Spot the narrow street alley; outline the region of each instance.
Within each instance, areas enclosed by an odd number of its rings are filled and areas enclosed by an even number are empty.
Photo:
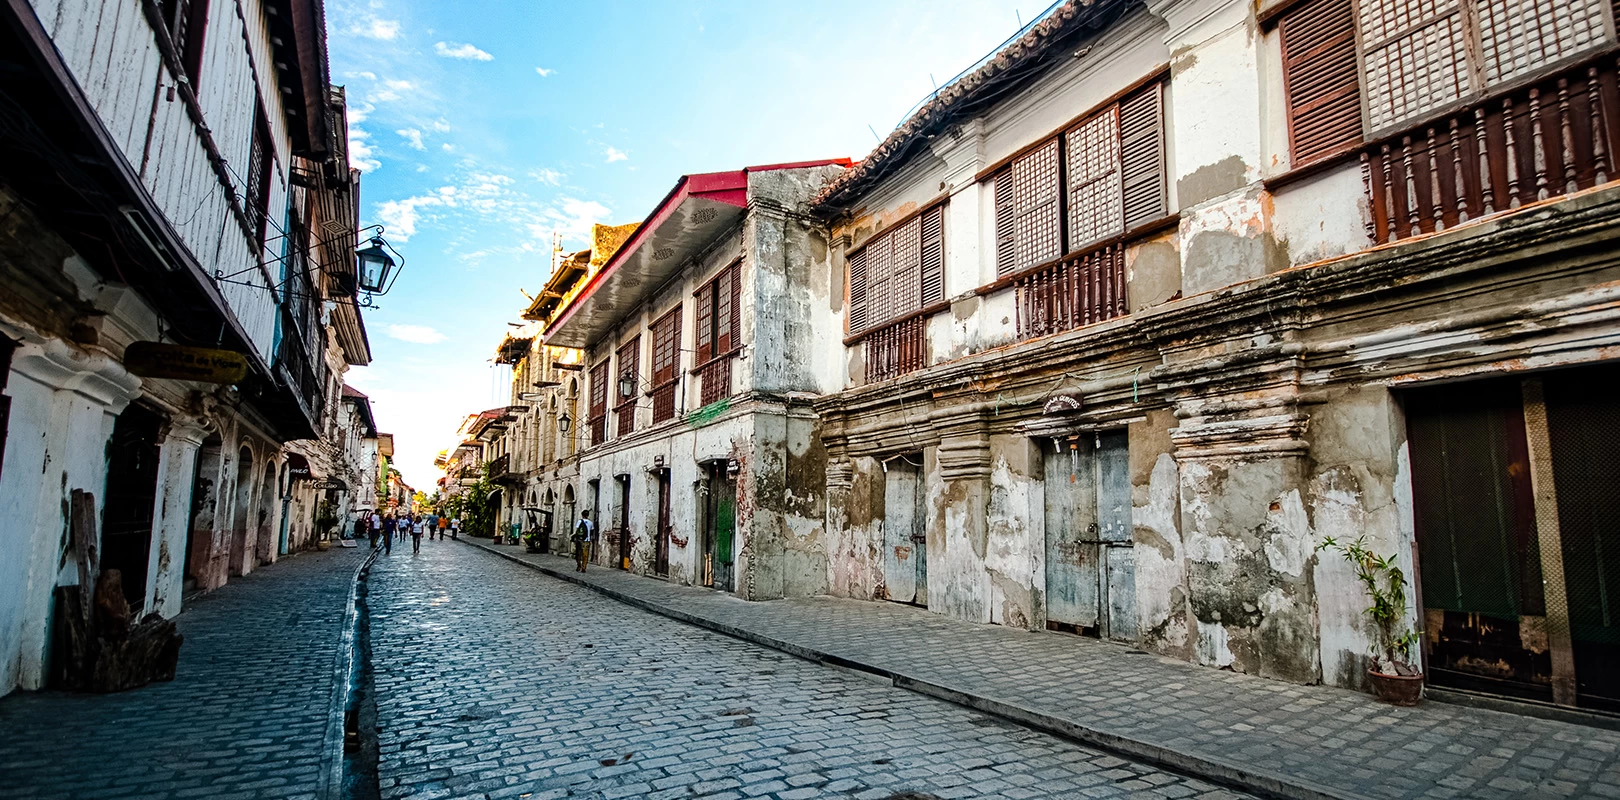
[[[381,785],[384,798],[470,797],[863,798],[1229,798],[1244,795],[1128,761],[937,700],[903,691],[869,675],[819,665],[638,610],[454,542],[427,542],[418,558],[398,550],[372,568],[368,591],[378,717]]]
[[[239,579],[193,604],[176,620],[185,639],[175,679],[108,696],[51,691],[15,693],[0,700],[0,798],[308,798],[332,795],[329,730],[346,601],[365,552],[360,549],[308,552]]]

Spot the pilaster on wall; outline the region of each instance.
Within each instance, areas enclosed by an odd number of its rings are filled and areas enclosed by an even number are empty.
[[[990,439],[982,408],[937,411],[933,421],[941,437],[932,459],[926,459],[928,495],[927,551],[928,555],[928,607],[933,611],[962,620],[984,623],[991,622],[991,584],[985,564],[990,540],[986,514],[990,493],[991,456]]]
[[[184,559],[192,522],[192,501],[198,453],[208,430],[203,421],[177,417],[171,419],[160,446],[157,483],[158,487],[153,527],[154,546],[150,550],[146,612],[171,618],[180,612],[186,566]]]
[[[1268,86],[1260,32],[1253,14],[1253,4],[1244,0],[1154,0],[1149,8],[1169,24],[1165,42],[1172,54],[1168,117],[1175,144],[1170,172],[1175,204],[1181,211],[1182,292],[1192,295],[1258,277],[1286,265],[1286,257],[1273,238],[1269,195],[1259,183],[1266,156],[1266,121],[1263,87]]]
[[[1299,346],[1286,344],[1255,348],[1227,356],[1164,366],[1151,375],[1174,401],[1179,424],[1170,434],[1179,471],[1181,529],[1185,548],[1188,603],[1193,619],[1193,653],[1199,663],[1303,683],[1316,682],[1321,675],[1316,600],[1311,580],[1315,538],[1307,511],[1306,415],[1301,411],[1300,380],[1304,366]]]
[[[74,550],[62,550],[68,523],[63,511],[73,490],[82,489],[94,495],[98,520],[105,500],[106,446],[116,418],[140,392],[141,380],[106,355],[82,352],[59,340],[27,336],[14,354],[6,393],[12,398],[5,458],[8,468],[0,478],[0,545],[11,556],[0,561],[0,651],[0,692],[16,685],[32,689],[44,686],[43,659],[48,639],[48,622],[55,585],[78,582]]]

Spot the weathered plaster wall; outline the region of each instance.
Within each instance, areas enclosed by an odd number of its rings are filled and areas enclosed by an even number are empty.
[[[1189,658],[1192,638],[1186,566],[1187,552],[1180,525],[1179,475],[1169,434],[1176,424],[1173,414],[1165,409],[1150,411],[1145,419],[1128,427],[1136,593],[1142,644],[1166,655]]]

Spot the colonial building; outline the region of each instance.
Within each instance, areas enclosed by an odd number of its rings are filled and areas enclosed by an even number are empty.
[[[53,605],[75,586],[115,568],[134,614],[178,614],[185,585],[209,590],[285,552],[291,468],[283,453],[284,443],[321,437],[343,366],[369,359],[355,296],[354,240],[358,175],[348,168],[343,93],[329,85],[321,3],[251,0],[233,6],[200,2],[115,3],[102,0],[45,0],[0,7],[0,48],[8,63],[0,82],[0,284],[0,381],[4,387],[4,458],[0,465],[1,546],[9,556],[0,560],[0,692],[45,684]]]
[[[814,403],[826,450],[827,589],[837,595],[912,603],[960,619],[1099,636],[1207,665],[1299,682],[1361,685],[1372,635],[1364,590],[1343,560],[1317,551],[1324,538],[1365,540],[1415,579],[1407,623],[1421,632],[1429,683],[1610,710],[1620,707],[1620,617],[1609,612],[1620,573],[1614,520],[1620,512],[1620,367],[1614,300],[1620,281],[1620,190],[1612,186],[1620,128],[1614,8],[1605,0],[1524,5],[1484,0],[1432,3],[1409,0],[1097,0],[1064,4],[991,59],[941,90],[863,161],[819,193],[813,207],[830,224],[830,257],[847,286],[834,305],[837,331],[799,352],[842,385]]]
[[[685,176],[569,302],[545,325],[544,344],[583,350],[586,379],[575,394],[571,378],[568,391],[579,449],[574,501],[579,510],[590,510],[604,534],[595,556],[600,563],[761,598],[824,592],[828,573],[821,542],[822,495],[814,489],[825,469],[810,400],[817,393],[837,388],[835,371],[816,368],[811,358],[821,333],[838,325],[825,274],[813,267],[826,253],[819,229],[806,216],[810,199],[849,164],[839,159]]]

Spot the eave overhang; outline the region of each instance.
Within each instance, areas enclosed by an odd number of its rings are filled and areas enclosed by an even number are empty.
[[[748,175],[752,172],[851,164],[848,159],[829,159],[814,161],[753,167],[732,171],[683,176],[612,258],[595,274],[577,298],[546,329],[544,344],[584,349],[614,329],[647,298],[671,280],[692,257],[696,257],[739,222],[746,211]]]

